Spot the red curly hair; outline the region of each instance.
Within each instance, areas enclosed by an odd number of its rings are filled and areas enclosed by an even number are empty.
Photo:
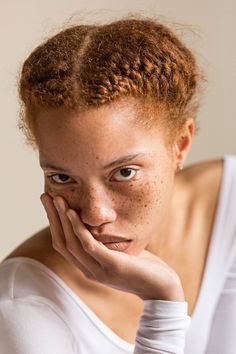
[[[170,28],[156,20],[150,19],[124,18],[105,25],[78,25],[63,30],[49,39],[34,50],[23,64],[19,85],[19,95],[22,103],[20,119],[17,126],[25,133],[27,143],[36,146],[35,132],[34,130],[37,111],[41,109],[55,109],[59,108],[76,111],[82,108],[96,107],[118,101],[123,98],[134,98],[139,100],[141,108],[148,107],[154,112],[164,106],[168,114],[166,119],[172,131],[181,126],[188,116],[195,117],[199,104],[195,97],[202,77],[193,54],[180,40]],[[150,115],[146,116],[146,120],[151,119]]]

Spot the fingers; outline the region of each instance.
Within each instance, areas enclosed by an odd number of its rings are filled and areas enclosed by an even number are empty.
[[[95,269],[94,267],[99,264],[100,269],[106,270],[110,270],[112,266],[115,262],[113,253],[115,252],[110,250],[102,243],[97,241],[84,225],[79,216],[73,209],[69,209],[67,204],[64,199],[58,196],[54,199],[59,209],[60,216],[63,226],[64,224],[64,231],[68,246],[75,256],[79,256],[83,264],[87,264],[91,267],[97,271],[97,266]],[[79,243],[79,248],[77,247]]]
[[[118,262],[117,253],[119,252],[108,249],[103,243],[96,240],[90,232],[86,229],[84,225],[81,221],[78,214],[72,209],[68,209],[66,214],[71,223],[74,233],[80,241],[82,245],[84,250],[96,260],[104,270],[108,270],[108,271],[117,266]],[[122,255],[120,252],[120,259]]]
[[[65,200],[61,196],[56,196],[53,200],[49,195],[50,203],[46,201],[47,207],[47,213],[50,221],[52,236],[54,240],[53,247],[67,259],[75,264],[89,278],[102,283],[109,284],[114,282],[114,276],[122,274],[127,264],[127,255],[117,251],[110,250],[102,243],[97,241],[85,226],[77,213],[73,209],[69,209]],[[40,198],[45,201],[46,197]]]
[[[62,226],[65,238],[65,246],[68,251],[87,268],[89,269],[91,273],[92,273],[97,270],[99,266],[98,262],[94,259],[88,254],[85,251],[80,241],[80,240],[74,233],[71,223],[66,214],[67,208],[68,210],[68,206],[67,204],[62,198],[56,197],[54,200],[54,204],[58,212]]]
[[[68,251],[65,244],[66,244],[64,233],[59,215],[53,204],[53,200],[48,194],[44,193],[45,194],[42,194],[40,198],[43,205],[45,209],[49,222],[50,230],[52,238],[52,245],[55,250],[59,253],[67,260],[82,271],[88,278],[92,278],[93,276],[91,272],[77,259]]]
[[[96,276],[100,278],[101,277],[119,273],[125,262],[127,255],[123,254],[119,252],[108,249],[103,243],[97,241],[85,226],[81,220],[78,214],[72,209],[68,208],[67,204],[63,198],[58,196],[54,199],[60,210],[60,215],[61,221],[64,226],[64,231],[68,246],[72,250],[75,257],[79,256],[79,260],[85,265],[89,267],[90,271],[93,271]],[[77,248],[78,242],[81,247]],[[99,267],[96,266],[99,264]]]
[[[48,220],[49,220],[50,228],[52,235],[52,244],[54,248],[60,250],[64,245],[65,240],[64,235],[62,231],[62,227],[60,219],[56,210],[53,205],[53,201],[51,197],[45,193],[43,194],[42,194],[40,198],[43,205],[47,214]]]

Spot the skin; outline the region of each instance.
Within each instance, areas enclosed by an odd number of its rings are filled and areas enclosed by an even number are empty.
[[[132,293],[143,299],[153,298],[176,301],[184,301],[184,295],[180,280],[175,271],[157,255],[163,254],[163,249],[180,242],[173,233],[167,238],[162,231],[170,213],[176,202],[175,184],[177,166],[184,161],[190,147],[195,128],[193,119],[187,120],[185,124],[170,146],[166,144],[167,131],[161,120],[151,129],[145,129],[137,120],[136,107],[127,101],[115,106],[111,105],[75,113],[70,113],[59,110],[44,111],[37,113],[36,136],[39,153],[40,163],[44,171],[45,181],[45,192],[41,198],[49,220],[52,237],[52,243],[55,250],[81,270],[88,278],[113,288]],[[101,234],[117,235],[133,241],[125,252],[110,250],[93,238]],[[106,169],[102,167],[124,156],[139,153],[143,154],[126,162],[121,162]],[[48,167],[49,163],[59,167]]]

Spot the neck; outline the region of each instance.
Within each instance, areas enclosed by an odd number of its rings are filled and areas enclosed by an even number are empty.
[[[182,246],[184,241],[186,237],[186,231],[187,223],[186,223],[188,211],[189,191],[186,185],[183,181],[180,174],[176,176],[171,199],[168,207],[162,219],[162,223],[158,226],[158,235],[152,239],[152,240],[145,249],[156,255],[164,260],[166,259],[170,259],[174,254],[178,253],[178,249]]]

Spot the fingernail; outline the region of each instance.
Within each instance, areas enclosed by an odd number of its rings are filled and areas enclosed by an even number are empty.
[[[72,222],[73,220],[73,216],[71,212],[69,211],[67,211],[66,214],[70,221]]]
[[[60,212],[61,208],[61,207],[57,200],[53,199],[53,203],[58,212]]]
[[[65,213],[66,211],[66,207],[64,201],[60,198],[55,198],[54,197],[53,202],[55,206],[58,211],[58,212],[62,212]]]
[[[41,195],[40,198],[40,199],[46,213],[48,219],[48,212],[46,204],[45,204],[43,199]]]

